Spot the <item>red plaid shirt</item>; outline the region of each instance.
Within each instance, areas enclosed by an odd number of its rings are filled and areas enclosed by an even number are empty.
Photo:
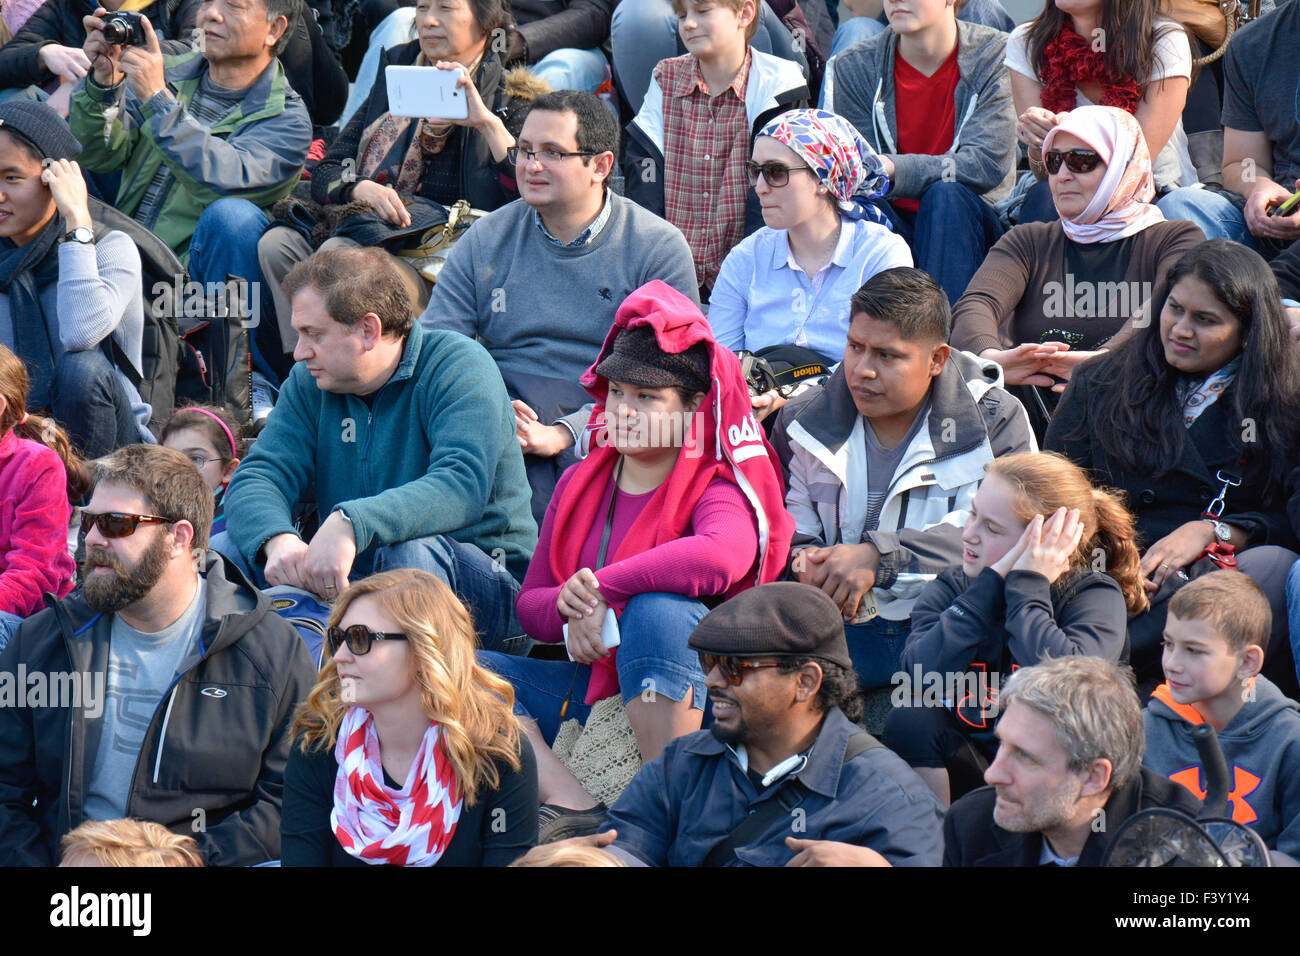
[[[711,98],[695,57],[688,55],[662,60],[653,73],[663,92],[663,114],[666,218],[682,231],[692,251],[699,284],[711,287],[729,250],[743,238],[747,185],[743,165],[749,157],[749,123],[745,102],[745,91],[753,53],[747,51],[744,63],[729,87]]]

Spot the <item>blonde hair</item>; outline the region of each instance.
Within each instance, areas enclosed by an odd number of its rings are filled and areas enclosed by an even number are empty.
[[[586,846],[567,846],[560,844],[549,844],[535,847],[511,863],[509,867],[623,867],[627,865],[620,858],[598,847]]]
[[[1051,516],[1058,508],[1077,509],[1085,530],[1071,562],[1071,568],[1091,566],[1098,550],[1104,557],[1103,572],[1119,583],[1129,613],[1145,611],[1150,604],[1141,580],[1140,558],[1135,539],[1135,522],[1118,493],[1093,486],[1085,472],[1067,458],[1054,452],[1023,452],[997,458],[986,465],[986,475],[995,475],[1008,483],[1017,494],[1014,509],[1021,520],[1027,523],[1036,515]]]
[[[519,724],[513,712],[514,692],[511,684],[477,663],[475,655],[477,640],[470,614],[445,583],[426,571],[401,569],[374,574],[348,587],[335,602],[328,625],[337,626],[354,600],[372,595],[407,637],[413,676],[418,685],[425,715],[443,726],[439,744],[455,770],[457,784],[468,806],[473,805],[480,790],[498,788],[501,779],[495,762],[499,758],[513,770],[521,769]],[[303,752],[333,748],[341,719],[351,705],[341,699],[337,666],[331,655],[322,667],[316,684],[296,713],[292,732]]]
[[[86,821],[62,837],[62,862],[67,862],[81,855],[93,856],[100,866],[119,867],[201,867],[205,865],[195,840],[187,835],[173,833],[157,823],[135,819],[118,819],[106,821]]]

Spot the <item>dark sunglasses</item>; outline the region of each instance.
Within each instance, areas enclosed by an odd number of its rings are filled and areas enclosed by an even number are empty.
[[[785,662],[780,660],[771,660],[765,661],[752,658],[721,655],[699,652],[699,662],[702,670],[706,676],[716,667],[731,686],[738,686],[742,683],[746,671],[780,666]]]
[[[1049,175],[1058,173],[1063,162],[1072,173],[1085,173],[1090,172],[1100,164],[1101,158],[1099,154],[1090,150],[1072,150],[1064,152],[1052,150],[1043,154],[1044,165]]]
[[[810,169],[808,165],[792,166],[787,166],[776,161],[760,164],[748,160],[744,166],[747,179],[751,187],[757,184],[760,172],[767,184],[772,187],[782,187],[788,184],[791,170]]]
[[[83,511],[81,517],[81,531],[83,535],[87,534],[92,526],[96,526],[105,538],[120,538],[132,535],[140,524],[173,524],[174,519],[151,515],[143,515],[114,512],[95,514]]]
[[[327,636],[331,656],[337,653],[345,640],[349,650],[354,656],[365,656],[371,649],[373,642],[381,640],[408,640],[404,633],[382,632],[373,631],[364,625],[358,624],[344,629],[337,626],[328,627]]]

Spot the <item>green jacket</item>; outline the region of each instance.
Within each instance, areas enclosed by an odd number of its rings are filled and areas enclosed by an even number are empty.
[[[144,103],[127,86],[124,111],[115,118],[106,142],[104,110],[119,95],[120,85],[106,89],[89,76],[71,99],[70,126],[83,148],[78,162],[95,173],[122,170],[122,180],[115,206],[133,218],[159,167],[165,162],[175,177],[150,220],[141,223],[161,237],[187,265],[190,240],[202,211],[220,197],[239,197],[265,208],[289,194],[297,184],[311,142],[312,126],[306,107],[288,83],[282,64],[276,59],[248,88],[242,102],[212,127],[204,127],[187,110],[209,65],[200,51],[190,50],[187,44],[164,43],[162,47],[184,51],[164,58],[168,92],[160,92]]]

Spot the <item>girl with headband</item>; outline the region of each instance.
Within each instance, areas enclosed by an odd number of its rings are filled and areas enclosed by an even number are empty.
[[[885,269],[914,264],[906,241],[891,231],[882,212],[871,201],[886,192],[889,181],[877,154],[844,118],[824,110],[797,109],[778,116],[760,131],[745,170],[760,199],[765,225],[737,245],[724,262],[711,297],[708,318],[718,342],[733,350],[757,351],[779,345],[795,345],[816,353],[827,365],[841,361],[847,341],[850,297],[869,277]],[[755,414],[762,420],[786,401],[773,390],[754,398]]]
[[[224,530],[223,494],[240,462],[243,436],[242,427],[224,406],[196,406],[183,407],[175,412],[160,434],[160,445],[180,452],[190,459],[213,491],[215,499],[214,517],[211,535],[215,536]]]

